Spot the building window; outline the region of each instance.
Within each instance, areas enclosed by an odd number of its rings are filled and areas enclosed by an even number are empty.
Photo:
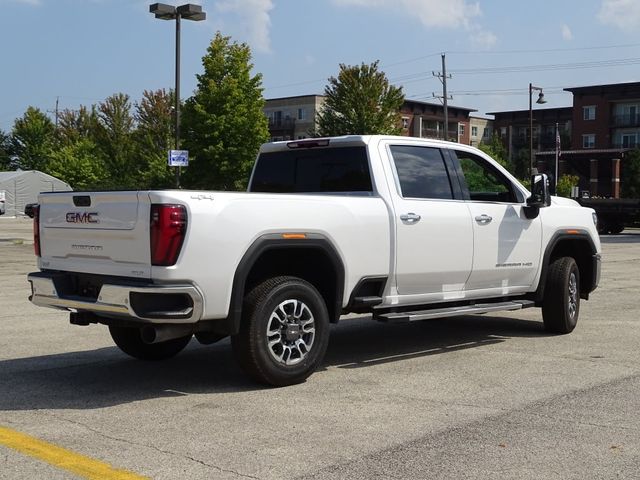
[[[298,114],[297,119],[300,120],[305,120],[306,118],[306,109],[304,108],[298,108]]]
[[[500,127],[500,135],[502,139],[505,139],[507,136],[507,127]]]
[[[478,127],[476,126],[472,126],[471,129],[471,135],[474,139],[475,138],[478,136]]]
[[[408,129],[409,127],[409,118],[407,117],[402,117],[402,128],[404,129]]]
[[[596,116],[596,108],[595,104],[590,106],[583,106],[583,120],[595,120]]]
[[[635,148],[638,144],[637,140],[639,136],[635,133],[630,133],[632,134],[622,134],[622,147],[625,148]]]
[[[465,125],[460,123],[459,126],[458,131],[459,129],[459,135],[462,136],[464,135],[465,131]]]
[[[582,140],[583,148],[587,149],[588,148],[595,148],[595,134],[589,134],[585,135],[582,135]]]

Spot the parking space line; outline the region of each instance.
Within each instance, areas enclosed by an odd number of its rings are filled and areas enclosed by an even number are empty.
[[[146,478],[124,470],[115,469],[111,465],[71,451],[11,429],[0,426],[0,444],[54,466],[60,469],[66,470],[85,479],[96,480],[140,480]]]

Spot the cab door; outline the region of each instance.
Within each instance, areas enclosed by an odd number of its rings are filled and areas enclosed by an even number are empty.
[[[456,184],[452,183],[448,161],[439,148],[408,144],[389,146],[396,182],[393,203],[395,218],[397,244],[396,249],[396,279],[398,294],[408,301],[443,300],[461,298],[465,284],[471,272],[473,255],[473,227],[468,207],[464,201],[454,195]]]
[[[472,271],[466,286],[467,293],[475,291],[483,295],[502,295],[526,292],[532,284],[539,268],[542,237],[541,218],[529,219],[525,216],[525,197],[506,176],[488,160],[474,153],[459,149],[454,149],[450,152],[457,158],[468,192],[468,204],[473,228],[474,248]]]

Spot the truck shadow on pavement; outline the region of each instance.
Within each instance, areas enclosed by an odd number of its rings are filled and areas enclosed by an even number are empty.
[[[210,394],[261,390],[265,388],[245,376],[236,364],[228,338],[212,346],[200,346],[194,339],[185,351],[173,359],[160,362],[144,362],[130,359],[114,347],[0,361],[0,411],[24,411],[42,409],[96,409],[149,399],[197,394]],[[384,324],[361,318],[347,319],[332,327],[328,351],[320,371],[329,367],[344,368],[358,368],[500,343],[515,337],[541,337],[545,335],[540,322],[503,317],[470,316],[443,320],[396,325]],[[313,375],[308,382],[313,382]]]

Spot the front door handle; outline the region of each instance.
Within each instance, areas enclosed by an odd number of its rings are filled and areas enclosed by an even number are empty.
[[[484,214],[481,215],[477,216],[476,215],[475,220],[476,222],[481,225],[485,225],[489,224],[492,220],[492,217],[488,215]]]
[[[421,219],[421,216],[417,214],[411,212],[406,214],[400,215],[400,219],[404,222],[409,223],[411,224],[416,223]]]

